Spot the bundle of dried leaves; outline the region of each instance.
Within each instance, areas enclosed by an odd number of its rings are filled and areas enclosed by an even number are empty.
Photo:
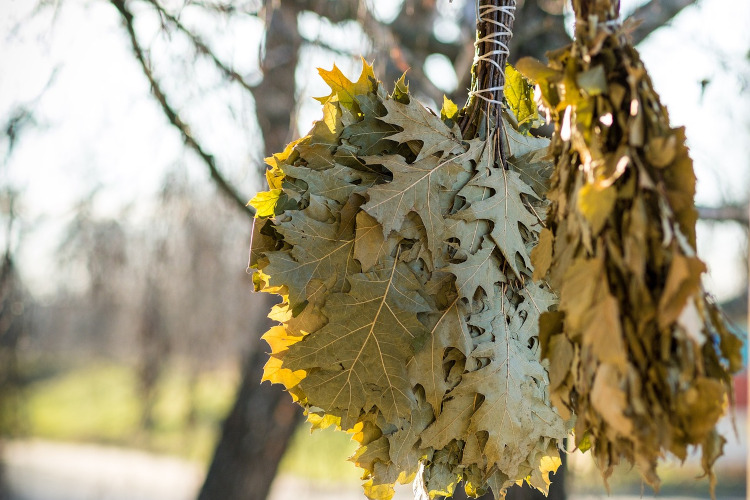
[[[458,108],[446,100],[440,118],[411,97],[402,78],[389,96],[366,63],[358,81],[350,82],[336,69],[320,72],[333,91],[322,101],[324,118],[307,135],[270,159],[269,190],[252,200],[257,212],[251,262],[257,289],[283,296],[270,315],[280,323],[264,335],[272,350],[264,378],[283,385],[305,409],[315,428],[334,425],[353,434],[360,446],[352,460],[364,470],[365,492],[370,498],[387,499],[393,495],[393,484],[419,478],[430,497],[452,494],[457,483],[464,480],[467,493],[475,497],[489,487],[501,499],[509,486],[524,480],[544,491],[549,486],[548,474],[559,466],[558,443],[567,434],[564,420],[551,405],[547,390],[549,381],[536,338],[540,316],[557,302],[546,285],[531,282],[530,248],[537,242],[550,163],[543,161],[549,141],[526,136],[507,123],[503,145],[510,159],[506,166],[498,158],[498,128],[486,119],[476,125],[480,135],[465,141],[457,124]],[[514,73],[508,88],[517,114],[526,109],[520,122],[529,122],[528,86]]]
[[[695,176],[685,143],[684,129],[670,128],[668,116],[637,53],[617,20],[618,2],[575,0],[576,42],[550,55],[549,66],[530,60],[519,61],[518,69],[539,84],[541,96],[556,126],[551,148],[555,163],[546,228],[532,254],[535,279],[546,278],[560,297],[559,310],[542,314],[540,334],[543,356],[550,361],[551,398],[565,419],[576,413],[576,443],[583,451],[590,447],[606,479],[622,457],[636,465],[645,481],[658,488],[657,459],[669,452],[684,460],[691,444],[701,448],[705,472],[712,476],[711,469],[725,442],[714,427],[731,399],[731,375],[741,368],[740,340],[728,329],[720,312],[707,297],[700,283],[706,265],[696,256],[695,227],[697,216],[693,203]]]

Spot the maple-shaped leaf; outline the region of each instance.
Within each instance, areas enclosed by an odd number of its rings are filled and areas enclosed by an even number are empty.
[[[449,265],[445,269],[456,276],[456,287],[459,297],[464,298],[471,302],[476,292],[477,288],[481,287],[488,296],[494,295],[495,284],[507,282],[507,278],[500,269],[501,263],[493,253],[497,246],[485,237],[478,252],[470,256],[463,262]]]
[[[377,264],[386,261],[388,257],[392,256],[398,244],[398,238],[392,238],[386,239],[383,235],[383,231],[382,227],[377,220],[364,211],[359,211],[356,216],[356,234],[354,252],[354,257],[361,263],[363,273],[369,271]]]
[[[505,127],[505,133],[509,148],[509,156],[515,158],[519,158],[531,152],[538,151],[546,151],[549,144],[549,139],[542,137],[537,137],[523,134],[512,127]]]
[[[549,142],[545,141],[546,145],[540,149],[530,151],[523,155],[513,157],[508,159],[508,163],[511,169],[519,173],[522,180],[530,186],[537,194],[538,198],[542,199],[547,193],[550,187],[550,179],[554,170],[554,166],[549,156],[548,149]]]
[[[420,216],[427,235],[427,245],[434,257],[438,252],[438,248],[441,243],[445,225],[445,221],[441,208],[440,194],[452,188],[464,168],[452,159],[441,159],[435,156],[429,156],[409,164],[401,155],[385,155],[362,157],[367,165],[382,165],[393,174],[393,180],[388,183],[374,186],[368,190],[369,200],[362,208],[380,223],[386,238],[394,231],[399,231],[410,212],[415,212]]]
[[[332,90],[332,93],[328,96],[316,98],[323,105],[333,97],[337,97],[338,102],[351,111],[357,103],[356,98],[359,95],[369,93],[374,87],[376,82],[372,66],[362,59],[363,68],[359,78],[356,82],[351,81],[342,73],[338,67],[334,64],[332,70],[327,70],[319,69],[319,74]]]
[[[452,440],[465,435],[470,424],[470,419],[475,410],[479,400],[477,394],[459,390],[444,402],[442,411],[435,420],[424,432],[422,436],[423,444],[438,450],[449,444]],[[464,386],[459,386],[462,390]]]
[[[484,165],[467,185],[488,188],[484,198],[479,200],[469,200],[471,204],[452,217],[467,220],[485,219],[493,223],[491,237],[517,276],[521,278],[523,269],[518,266],[515,256],[519,255],[526,269],[532,270],[529,252],[518,224],[531,230],[539,225],[539,217],[524,204],[522,194],[536,198],[535,192],[522,181],[518,172]]]
[[[508,325],[506,315],[513,315],[512,305],[504,299],[504,311],[493,322],[494,341],[479,345],[470,356],[481,362],[478,370],[465,374],[460,385],[453,391],[456,397],[462,394],[482,394],[485,400],[471,417],[470,432],[487,432],[489,436],[483,452],[490,464],[494,464],[510,478],[518,477],[518,468],[540,439],[562,439],[566,434],[563,422],[559,415],[551,409],[544,397],[543,389],[548,383],[547,373],[525,340],[518,338]]]
[[[521,342],[528,342],[533,337],[539,336],[539,320],[542,314],[558,303],[558,298],[544,283],[538,284],[531,282],[527,282],[525,286],[518,291],[519,295],[523,298],[523,302],[517,305],[515,314],[510,323],[510,327],[515,333]]]
[[[371,173],[353,169],[346,166],[334,163],[324,174],[320,171],[307,167],[299,167],[291,165],[282,165],[281,169],[288,177],[301,180],[306,183],[310,193],[328,198],[336,201],[343,205],[355,191],[363,191],[378,180],[378,176]]]
[[[421,286],[406,265],[395,262],[391,268],[350,276],[351,290],[347,293],[336,293],[329,296],[323,309],[324,314],[329,318],[329,324],[314,334],[306,336],[283,359],[290,369],[309,371],[299,385],[308,397],[310,404],[348,417],[350,421],[356,420],[361,410],[377,406],[389,421],[408,416],[415,400],[405,367],[413,354],[415,344],[428,333],[415,315],[431,309],[417,291]]]
[[[403,104],[395,100],[387,100],[383,103],[389,113],[380,118],[384,122],[401,127],[402,131],[388,137],[388,139],[402,143],[410,141],[421,141],[423,144],[417,157],[417,161],[436,154],[444,157],[452,153],[462,153],[463,149],[460,130],[455,123],[451,129],[438,117],[416,100],[412,99],[408,104]]]
[[[289,214],[289,220],[277,223],[276,230],[283,236],[285,241],[294,246],[291,250],[268,252],[266,254],[270,263],[263,271],[270,276],[271,286],[285,285],[288,290],[288,297],[292,309],[296,309],[307,301],[309,293],[308,286],[313,278],[322,281],[330,289],[340,288],[346,274],[355,272],[356,264],[352,255],[354,243],[353,235],[340,235],[338,224],[323,223],[310,217],[303,210]]]
[[[347,127],[343,132],[341,137],[359,148],[358,154],[362,156],[376,155],[393,148],[394,142],[390,139],[385,139],[393,135],[397,130],[395,126],[390,125],[375,117],[365,117],[364,119]]]
[[[420,461],[424,459],[427,452],[422,441],[423,432],[433,420],[433,414],[432,407],[426,402],[417,398],[417,403],[409,416],[398,420],[393,431],[389,430],[385,435],[389,445],[389,461],[377,464],[373,468],[373,475],[378,483],[394,483],[398,481],[402,484],[412,481],[418,470]]]
[[[464,356],[468,356],[473,346],[464,313],[459,307],[458,300],[454,300],[452,304],[444,311],[438,315],[423,348],[418,351],[409,363],[410,378],[424,389],[427,402],[431,405],[436,416],[441,413],[443,400],[446,394],[455,384],[448,380],[449,374],[444,371],[443,366],[446,348],[457,348]]]

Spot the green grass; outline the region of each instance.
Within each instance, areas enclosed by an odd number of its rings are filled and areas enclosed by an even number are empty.
[[[42,367],[30,367],[25,395],[26,434],[30,437],[62,441],[97,443],[142,449],[175,455],[205,463],[210,460],[221,423],[234,400],[238,374],[226,371],[201,374],[194,387],[195,409],[193,425],[188,422],[191,395],[188,374],[176,368],[167,369],[157,387],[153,412],[154,426],[146,432],[141,425],[143,403],[138,391],[137,371],[130,365],[94,362],[70,367],[56,367],[46,364]],[[361,472],[346,459],[353,454],[356,447],[347,434],[328,429],[311,433],[309,424],[305,424],[296,431],[280,467],[280,472],[327,483],[357,483]]]
[[[217,431],[234,395],[236,376],[227,372],[203,373],[195,384],[194,395],[195,408],[193,422],[189,422],[190,404],[190,383],[186,373],[178,369],[167,370],[156,389],[153,413],[153,427],[147,431],[142,428],[143,401],[138,391],[138,381],[135,369],[125,365],[106,363],[93,363],[59,372],[53,377],[38,379],[27,385],[25,410],[27,435],[40,438],[69,441],[90,442],[140,448],[177,455],[205,462],[210,459]]]
[[[350,439],[350,435],[342,432],[335,431],[331,428],[310,432],[310,425],[306,423],[298,428],[280,465],[280,472],[294,475],[326,483],[356,483],[360,482],[361,470],[351,462],[346,459],[356,451],[356,443]]]

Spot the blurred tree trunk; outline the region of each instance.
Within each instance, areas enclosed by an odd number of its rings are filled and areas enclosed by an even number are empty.
[[[198,500],[262,500],[266,498],[277,471],[278,465],[297,426],[302,420],[302,411],[280,387],[260,382],[267,357],[263,345],[257,345],[252,351],[244,366],[242,380],[233,408],[224,423],[221,436],[204,483],[199,495]],[[295,104],[295,71],[302,41],[297,28],[298,8],[294,2],[279,2],[278,6],[269,8],[265,41],[265,56],[263,65],[264,79],[254,92],[258,120],[264,137],[265,150],[268,155],[281,151],[292,136]],[[259,320],[257,327],[264,331],[271,325],[269,320]],[[254,332],[253,337],[258,338],[260,332]],[[268,310],[273,300],[268,298]]]
[[[144,295],[138,339],[140,343],[140,353],[137,370],[139,396],[142,404],[141,413],[141,428],[148,431],[154,430],[154,408],[156,401],[156,391],[165,363],[170,351],[169,340],[164,328],[163,322],[161,297],[157,289],[158,286],[154,277],[158,272],[155,266],[151,270]]]
[[[23,314],[23,297],[20,287],[20,281],[10,251],[7,249],[0,265],[0,457],[2,456],[2,440],[13,436],[18,430],[20,419],[20,401],[21,381],[17,363],[18,345],[25,329]],[[5,464],[0,460],[0,500],[9,500],[11,496],[7,486],[5,470]]]
[[[0,194],[7,210],[4,214],[7,218],[5,241],[6,247],[0,263],[0,500],[11,499],[6,479],[5,466],[2,460],[2,448],[4,440],[15,436],[21,427],[22,417],[21,412],[23,380],[18,364],[19,345],[29,328],[28,322],[30,302],[20,275],[16,267],[11,246],[13,230],[16,221],[15,202],[15,193],[9,190]]]
[[[301,421],[301,411],[281,388],[259,383],[267,356],[262,349],[256,349],[246,362],[242,382],[233,408],[223,424],[223,431],[206,478],[198,498],[202,500],[262,500],[267,497],[278,466],[294,430]]]

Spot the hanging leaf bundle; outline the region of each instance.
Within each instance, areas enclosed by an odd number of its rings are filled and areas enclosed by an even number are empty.
[[[407,483],[416,477],[429,497],[450,496],[461,480],[470,496],[482,495],[489,486],[497,498],[503,498],[508,487],[524,481],[545,492],[559,463],[558,446],[566,434],[565,422],[551,404],[547,390],[549,379],[537,339],[539,317],[556,304],[556,297],[545,284],[533,282],[530,252],[542,227],[543,199],[551,164],[545,160],[548,142],[517,131],[535,120],[536,106],[530,106],[531,86],[513,71],[506,93],[514,111],[504,125],[497,103],[502,97],[504,59],[492,54],[475,68],[474,98],[463,111],[446,99],[439,117],[411,97],[403,77],[389,95],[366,62],[359,80],[351,82],[337,69],[319,72],[333,91],[322,99],[323,119],[315,123],[310,133],[267,160],[269,189],[251,202],[257,211],[251,260],[256,288],[283,297],[269,316],[280,323],[263,336],[272,348],[263,379],[282,384],[304,409],[315,429],[332,425],[351,433],[360,446],[352,460],[364,470],[365,492],[370,498],[389,499],[395,482]],[[510,33],[507,7],[484,9],[480,32],[480,54],[489,54],[497,44],[496,21]]]
[[[645,481],[658,488],[657,460],[668,452],[684,460],[691,445],[701,448],[704,471],[713,477],[711,469],[725,442],[714,427],[731,399],[731,374],[741,369],[740,340],[728,329],[720,312],[705,294],[700,281],[706,265],[696,256],[695,176],[685,143],[684,129],[670,128],[669,118],[638,55],[618,21],[619,2],[608,0],[573,0],[577,38],[570,46],[550,54],[549,66],[527,59],[518,62],[520,71],[537,82],[556,129],[550,149],[555,162],[547,224],[532,255],[535,279],[547,278],[560,297],[558,310],[542,314],[539,337],[544,357],[550,361],[550,389],[553,402],[564,417],[576,413],[575,435],[578,448],[591,449],[606,479],[622,457],[636,465]]]

